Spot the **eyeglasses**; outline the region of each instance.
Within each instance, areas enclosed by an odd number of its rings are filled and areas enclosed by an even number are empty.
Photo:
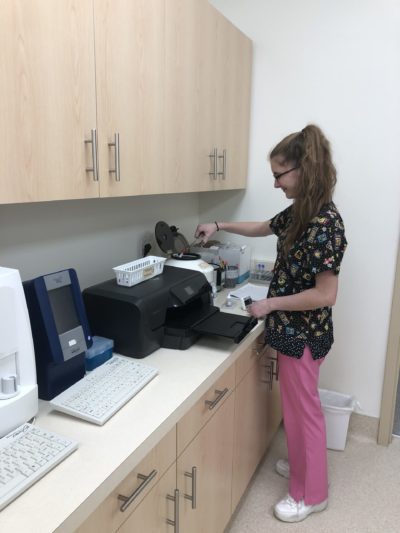
[[[287,174],[301,167],[298,166],[296,166],[286,171],[282,172],[278,174],[273,174],[273,177],[276,179],[274,180],[279,180],[280,178],[286,174]]]

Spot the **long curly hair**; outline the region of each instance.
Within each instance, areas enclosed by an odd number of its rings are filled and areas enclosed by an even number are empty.
[[[295,242],[302,234],[311,220],[315,217],[324,205],[332,201],[333,194],[337,179],[336,169],[332,161],[331,150],[329,142],[319,127],[313,124],[309,124],[301,131],[288,135],[273,148],[269,155],[270,160],[276,157],[280,157],[284,163],[290,163],[300,169],[298,187],[292,209],[292,223],[288,229],[283,245],[283,249],[285,256]]]

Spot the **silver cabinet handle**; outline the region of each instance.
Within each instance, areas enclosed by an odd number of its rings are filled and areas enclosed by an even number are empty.
[[[254,352],[256,356],[260,358],[263,356],[268,345],[263,342],[259,342],[261,343],[256,343],[256,345],[253,349],[253,354]]]
[[[197,467],[193,466],[191,472],[185,472],[184,475],[192,479],[192,495],[184,494],[184,497],[192,502],[192,509],[196,509],[197,503]]]
[[[277,355],[275,356],[268,355],[267,357],[268,361],[270,361],[272,373],[272,377],[276,377],[275,378],[278,382],[279,378],[279,361]]]
[[[277,381],[278,381],[279,377],[279,368],[278,364],[276,360],[271,360],[266,364],[264,365],[266,369],[267,379],[265,380],[260,380],[264,383],[265,383],[269,386],[269,390],[272,391],[273,387],[273,380],[274,376]]]
[[[272,391],[273,385],[273,381],[272,368],[271,364],[270,364],[266,363],[268,364],[263,365],[266,370],[266,379],[261,379],[261,382],[267,384],[270,391]]]
[[[85,144],[91,144],[92,146],[92,158],[93,166],[90,168],[86,168],[87,173],[88,172],[93,172],[93,180],[95,181],[99,181],[98,164],[98,158],[97,135],[97,130],[92,128],[91,133],[91,139],[87,140],[84,140]]]
[[[138,479],[143,479],[142,483],[134,490],[130,496],[118,495],[118,500],[125,502],[121,506],[119,511],[124,512],[129,506],[145,488],[155,477],[157,474],[157,470],[153,469],[148,476],[141,474],[137,475]]]
[[[209,400],[205,400],[205,404],[208,405],[209,410],[211,410],[215,408],[216,406],[222,399],[227,393],[229,389],[227,388],[226,388],[221,391],[222,390],[215,390],[215,394],[217,394],[217,396],[213,401]]]
[[[213,177],[214,180],[218,179],[217,178],[217,148],[214,148],[210,154],[209,153],[209,157],[212,161],[212,169],[209,173],[209,175]]]
[[[174,496],[167,494],[166,498],[169,500],[174,501],[174,520],[168,519],[168,517],[166,521],[168,525],[170,525],[174,526],[174,533],[179,533],[179,490],[175,488],[174,492]]]
[[[269,386],[269,390],[272,391],[273,387],[273,382],[274,376],[277,382],[279,379],[279,362],[278,355],[270,355],[267,353],[265,358],[267,362],[263,366],[265,367],[267,376],[267,380],[260,380],[265,383]]]
[[[218,159],[222,159],[222,171],[217,173],[221,176],[224,181],[226,178],[226,149],[223,149],[223,154],[218,156]]]
[[[114,142],[108,143],[109,148],[110,147],[114,147],[114,169],[110,169],[108,173],[114,173],[115,175],[115,179],[116,181],[120,181],[120,146],[119,133],[115,133],[114,136]]]

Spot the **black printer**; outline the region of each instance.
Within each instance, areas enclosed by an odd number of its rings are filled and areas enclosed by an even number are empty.
[[[115,352],[137,358],[145,357],[160,347],[179,349],[187,349],[203,334],[228,337],[238,344],[256,324],[258,319],[221,312],[212,302],[211,286],[201,272],[177,267],[164,266],[163,272],[158,276],[131,287],[119,286],[114,278],[83,290],[83,297],[92,334],[113,339]]]

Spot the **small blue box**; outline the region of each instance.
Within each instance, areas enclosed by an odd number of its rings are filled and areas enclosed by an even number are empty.
[[[112,357],[114,342],[113,344],[113,340],[98,336],[93,336],[93,342],[92,347],[86,350],[85,357],[85,365],[86,371],[90,371],[94,369],[99,366]]]

